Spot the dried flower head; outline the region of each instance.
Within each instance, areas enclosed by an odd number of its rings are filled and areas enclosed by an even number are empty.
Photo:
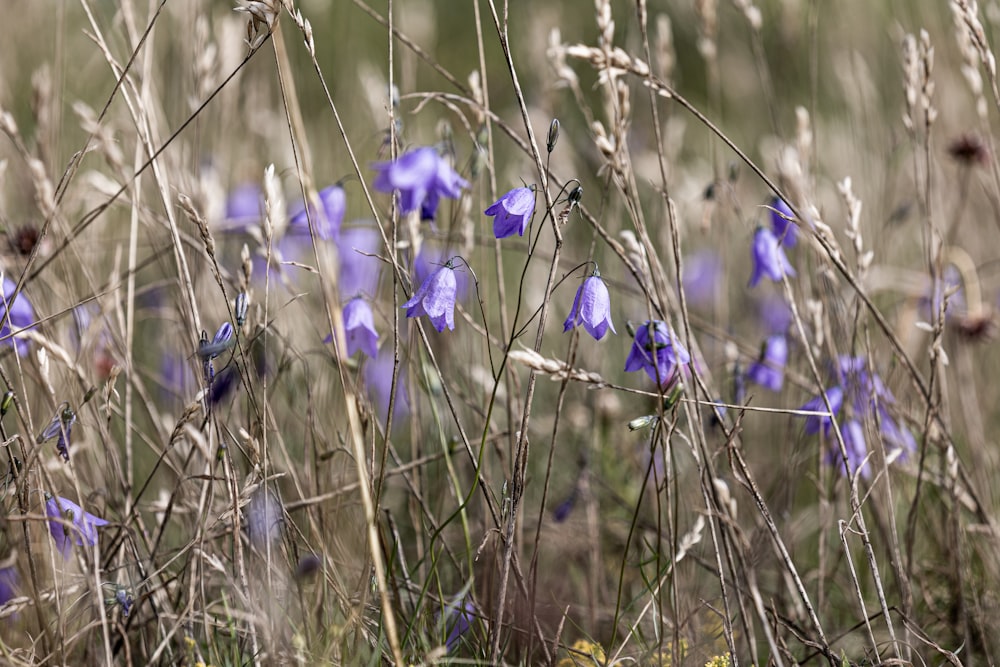
[[[978,134],[965,133],[949,142],[947,149],[949,155],[957,162],[967,167],[976,166],[985,167],[989,165],[990,152],[986,143]]]

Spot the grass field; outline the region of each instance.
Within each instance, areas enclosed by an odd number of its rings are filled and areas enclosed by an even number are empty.
[[[1000,655],[1000,486],[997,329],[1000,245],[1000,86],[994,53],[1000,21],[997,1],[732,0],[728,1],[279,0],[8,3],[0,55],[0,478],[0,665],[502,664],[507,665],[992,665]]]

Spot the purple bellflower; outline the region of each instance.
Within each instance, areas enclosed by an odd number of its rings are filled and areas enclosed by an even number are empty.
[[[841,430],[847,456],[847,462],[850,475],[859,472],[864,478],[869,479],[871,475],[871,469],[870,462],[866,460],[868,452],[862,423],[855,419],[850,419],[843,424]],[[825,459],[825,463],[839,468],[842,475],[847,476],[848,472],[843,465],[843,455],[834,441]]]
[[[476,608],[472,600],[467,598],[463,601],[457,600],[449,604],[444,610],[445,628],[448,633],[446,640],[447,652],[452,653],[458,648],[461,639],[471,628],[476,616]]]
[[[339,286],[341,298],[345,300],[359,294],[375,295],[377,291],[380,271],[382,263],[375,257],[369,256],[377,254],[382,246],[382,240],[377,229],[372,226],[350,226],[341,231],[338,244],[339,256]]]
[[[792,221],[796,218],[786,202],[779,198],[775,197],[771,203],[772,210],[770,212],[771,223],[774,235],[780,242],[784,246],[789,248],[793,247],[797,244],[798,236],[798,226]]]
[[[828,416],[810,415],[805,417],[805,433],[812,435],[818,434],[822,428],[824,435],[829,435],[832,424],[832,418]],[[827,388],[825,392],[834,416],[838,413],[843,403],[844,392],[839,386]],[[798,409],[805,411],[824,412],[828,409],[822,395],[810,400]]]
[[[783,375],[784,367],[787,361],[788,352],[787,339],[782,335],[775,335],[768,338],[763,345],[760,358],[751,364],[747,372],[747,379],[773,392],[780,392],[783,382]]]
[[[792,311],[783,298],[773,294],[766,294],[757,301],[757,318],[769,334],[784,334],[792,322]]]
[[[685,258],[682,280],[682,286],[686,297],[689,302],[698,305],[710,305],[716,297],[722,271],[722,265],[719,255],[713,250],[707,249],[696,252]]]
[[[15,347],[18,355],[24,357],[29,353],[29,342],[12,332],[12,327],[17,330],[29,327],[35,322],[35,314],[32,306],[22,291],[12,300],[16,287],[16,282],[5,276],[2,281],[3,299],[0,305],[0,344]],[[8,323],[7,311],[9,311],[9,321]]]
[[[373,184],[376,190],[388,193],[398,190],[400,197],[400,210],[405,215],[421,208],[423,217],[436,212],[438,197],[444,196],[454,199],[459,197],[462,189],[470,186],[433,147],[423,147],[409,151],[394,161],[376,163],[371,167],[378,172]]]
[[[12,566],[0,568],[0,607],[7,604],[10,600],[14,598],[16,590],[19,586],[19,575],[16,566]]]
[[[523,236],[524,232],[534,213],[535,199],[533,191],[527,187],[519,187],[512,190],[503,195],[500,199],[485,210],[485,215],[494,217],[493,228],[495,237],[498,239],[510,236],[516,232],[519,236]]]
[[[49,496],[46,501],[46,513],[49,518],[49,529],[57,549],[65,558],[69,557],[72,545],[85,546],[94,546],[98,540],[97,527],[108,525],[107,521],[82,510],[80,506],[74,502],[58,496]],[[67,526],[64,521],[72,522],[72,526]]]
[[[450,262],[435,271],[417,290],[411,299],[401,306],[407,309],[407,317],[427,316],[437,331],[442,332],[446,327],[450,330],[454,330],[454,310],[457,293],[457,284],[454,269]]]
[[[759,227],[755,233],[752,246],[753,272],[748,286],[753,287],[765,276],[774,281],[780,281],[784,275],[795,276],[795,271],[789,262],[777,237],[766,227]]]
[[[434,247],[424,242],[421,247],[420,252],[413,261],[413,269],[416,283],[424,283],[442,265],[446,263],[449,257],[443,249]],[[469,282],[469,275],[464,272],[455,272],[456,286],[456,301],[463,301],[468,294]]]
[[[263,202],[264,197],[259,185],[250,182],[237,185],[230,191],[225,203],[225,231],[232,231],[245,230],[260,223],[262,218]]]
[[[338,240],[341,226],[346,210],[346,196],[343,188],[338,185],[333,185],[321,190],[318,194],[322,209],[319,215],[312,206],[307,207],[301,202],[289,219],[289,233],[300,233],[308,236],[308,219],[312,216],[316,237],[325,240]]]
[[[212,361],[235,344],[234,331],[232,325],[228,322],[224,322],[218,329],[210,343],[207,338],[207,334],[203,331],[199,343],[198,354],[203,363],[203,374],[206,385],[211,385],[215,375],[215,370]]]
[[[394,361],[392,345],[383,345],[376,357],[365,364],[364,370],[365,384],[368,390],[368,395],[376,411],[377,416],[383,419],[387,416],[390,402]],[[393,405],[393,419],[394,425],[398,426],[409,412],[409,399],[405,381],[405,373],[401,372],[397,380],[395,398]]]
[[[673,380],[678,367],[690,363],[690,355],[674,337],[667,324],[659,320],[646,322],[636,330],[633,344],[625,365],[625,372],[644,370],[651,379],[665,388]]]
[[[69,462],[69,446],[72,427],[76,421],[77,416],[67,402],[63,402],[48,425],[36,439],[36,443],[41,444],[57,436],[57,450],[65,461]]]
[[[378,334],[375,328],[372,310],[366,300],[361,297],[356,297],[345,305],[343,311],[343,323],[346,339],[348,357],[360,350],[373,359],[377,355],[378,345]]]
[[[582,323],[586,331],[597,340],[601,340],[609,328],[613,333],[617,333],[611,320],[610,305],[610,296],[606,285],[600,277],[600,273],[595,269],[594,273],[583,282],[576,293],[571,311],[564,323],[564,333]]]

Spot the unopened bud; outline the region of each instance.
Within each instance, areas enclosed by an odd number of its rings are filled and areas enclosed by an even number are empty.
[[[547,147],[548,153],[552,153],[559,139],[560,125],[559,120],[554,118],[550,124],[547,137]]]

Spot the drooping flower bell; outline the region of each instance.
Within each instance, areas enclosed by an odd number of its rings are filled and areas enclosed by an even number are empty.
[[[49,518],[49,530],[57,549],[65,558],[69,557],[72,545],[83,546],[94,546],[98,540],[97,527],[107,525],[108,521],[84,511],[78,504],[65,498],[57,496],[49,496],[46,501],[46,513]],[[66,525],[66,521],[71,522],[72,526]]]
[[[795,271],[789,262],[777,237],[767,227],[759,227],[755,233],[751,249],[752,253],[753,269],[749,286],[754,287],[763,276],[775,281],[780,281],[783,276],[796,276]]]
[[[438,269],[417,289],[412,298],[401,306],[407,309],[407,317],[427,316],[437,331],[442,332],[446,327],[450,330],[454,330],[454,310],[457,293],[457,283],[453,266],[450,261]]]
[[[782,335],[775,335],[767,338],[762,348],[760,358],[752,363],[747,372],[747,378],[752,382],[774,392],[780,391],[783,383],[783,373],[788,354],[787,339]]]
[[[783,246],[790,248],[797,244],[798,236],[798,226],[792,221],[796,218],[787,203],[782,198],[774,197],[771,204],[770,218],[773,232],[775,236]]]
[[[690,363],[690,355],[675,337],[665,322],[658,320],[644,322],[636,331],[632,347],[625,365],[625,372],[644,370],[651,379],[664,387],[669,385],[679,367]]]
[[[346,211],[346,198],[344,190],[340,185],[335,184],[322,189],[318,194],[322,209],[319,213],[311,206],[302,205],[291,215],[289,223],[289,233],[300,233],[308,235],[308,227],[309,217],[312,217],[316,236],[321,239],[335,241],[339,239],[340,227]]]
[[[378,172],[373,184],[376,190],[388,193],[398,190],[400,197],[400,210],[404,215],[420,209],[425,218],[436,210],[438,198],[442,196],[456,199],[461,195],[461,190],[470,186],[433,147],[423,147],[409,151],[394,161],[375,163],[371,167]]]
[[[378,344],[378,334],[375,328],[372,310],[367,301],[361,297],[356,297],[346,304],[343,309],[343,323],[346,339],[348,357],[360,350],[371,358],[377,356]]]
[[[522,237],[534,213],[535,199],[532,189],[527,187],[521,187],[510,190],[497,201],[484,211],[486,215],[494,217],[493,228],[496,239],[508,237],[516,233]]]
[[[595,269],[594,273],[583,282],[576,293],[571,311],[564,323],[564,333],[582,323],[587,332],[597,340],[601,340],[609,328],[613,333],[617,333],[611,320],[610,305],[610,297],[607,287],[601,278],[599,271]]]
[[[69,447],[72,428],[76,421],[76,414],[65,400],[59,407],[55,415],[47,426],[36,438],[36,443],[40,444],[57,437],[57,450],[65,461],[69,462]]]
[[[2,302],[0,302],[0,345],[14,346],[18,355],[24,357],[29,353],[29,342],[14,332],[31,326],[35,321],[35,315],[32,305],[22,291],[14,297],[17,283],[4,275],[2,282]],[[8,323],[7,311],[9,311],[9,321]]]

